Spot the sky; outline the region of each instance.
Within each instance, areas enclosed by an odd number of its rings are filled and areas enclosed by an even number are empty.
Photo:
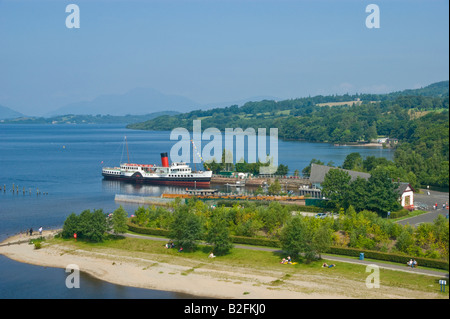
[[[103,94],[123,94],[136,88],[146,87],[155,89],[165,94],[181,95],[201,104],[235,101],[257,96],[272,96],[281,100],[308,96],[353,93],[383,93],[426,86],[432,83],[449,79],[449,0],[179,0],[69,0],[0,0],[0,104],[28,115],[41,115],[69,103],[92,100]],[[79,7],[80,28],[66,27],[66,7],[71,3]],[[368,4],[376,4],[379,9],[380,28],[367,28],[366,23]]]

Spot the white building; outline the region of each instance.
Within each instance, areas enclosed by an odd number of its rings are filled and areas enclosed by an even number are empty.
[[[399,200],[402,207],[408,209],[413,209],[414,207],[414,190],[409,183],[400,183],[398,190],[400,196]]]

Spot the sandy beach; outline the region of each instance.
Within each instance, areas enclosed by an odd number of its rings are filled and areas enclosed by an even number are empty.
[[[181,257],[170,260],[166,257],[155,254],[133,252],[111,249],[82,250],[76,246],[57,243],[43,244],[41,249],[35,249],[33,245],[28,243],[30,237],[23,234],[12,237],[0,243],[0,253],[16,261],[42,266],[64,268],[72,264],[78,265],[80,270],[105,281],[121,285],[151,289],[184,293],[204,297],[226,299],[304,299],[390,298],[436,298],[438,294],[417,292],[397,287],[381,287],[377,289],[367,289],[365,282],[340,278],[335,275],[323,276],[310,274],[303,272],[287,275],[284,271],[271,270],[249,267],[239,267],[222,264],[219,259],[208,259],[203,262]],[[48,231],[43,234],[49,238],[53,237],[55,231]]]

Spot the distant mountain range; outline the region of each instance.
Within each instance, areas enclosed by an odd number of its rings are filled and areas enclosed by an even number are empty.
[[[148,88],[136,88],[124,94],[118,94],[102,95],[91,101],[86,101],[71,103],[46,114],[46,116],[52,116],[68,114],[73,114],[77,115],[86,114],[94,115],[98,114],[105,115],[121,116],[129,114],[140,115],[163,111],[168,111],[187,112],[199,108],[199,104],[185,97],[176,95],[170,95],[164,94],[154,89]]]
[[[0,120],[17,118],[19,117],[23,117],[24,115],[7,107],[0,105]]]
[[[223,102],[211,103],[204,105],[179,95],[168,95],[151,88],[136,88],[124,94],[120,94],[103,95],[98,97],[91,101],[86,101],[71,103],[46,114],[46,116],[52,116],[68,114],[73,114],[77,115],[84,114],[97,115],[95,114],[121,116],[129,114],[139,115],[162,111],[173,111],[183,113],[201,109],[208,109],[218,107],[224,107],[232,105],[242,105],[249,101],[258,101],[266,99],[274,100],[278,99],[271,96],[260,96],[228,102]]]
[[[274,100],[278,98],[271,96],[257,96],[245,99],[225,102],[220,102],[204,104],[199,103],[179,95],[174,95],[164,94],[152,88],[136,88],[124,94],[112,94],[102,95],[90,101],[81,101],[68,104],[47,113],[42,117],[32,117],[24,119],[27,123],[31,121],[34,123],[43,122],[43,119],[53,119],[56,117],[66,115],[108,115],[112,116],[141,115],[145,115],[167,111],[183,113],[201,109],[208,109],[233,105],[242,105],[250,101],[258,101],[267,99]],[[0,106],[0,120],[11,119],[23,117],[27,116],[4,106]]]
[[[180,114],[179,112],[171,111],[163,111],[159,112],[155,112],[141,115],[125,115],[121,116],[105,115],[75,115],[73,114],[59,115],[51,117],[21,117],[10,119],[0,119],[0,123],[7,124],[130,124],[153,119],[160,116],[170,116]]]
[[[250,98],[235,101],[211,103],[205,105],[191,100],[183,96],[164,94],[152,88],[136,88],[124,94],[114,94],[102,95],[90,101],[84,101],[67,104],[53,111],[49,112],[42,117],[34,117],[35,119],[39,118],[39,121],[32,121],[35,123],[42,121],[43,117],[47,119],[69,114],[74,115],[108,115],[112,116],[141,115],[146,115],[166,111],[170,111],[182,113],[187,113],[198,110],[209,110],[215,108],[222,108],[234,105],[241,106],[248,102],[256,102],[265,100],[272,101],[276,101],[280,99],[272,96],[257,96]],[[391,93],[383,96],[394,97],[400,95],[420,95],[427,96],[431,95],[436,96],[437,93],[448,95],[448,81],[442,81],[428,86],[424,88],[400,91]],[[25,117],[25,115],[8,107],[0,105],[0,120],[11,119]],[[337,102],[338,96],[330,96],[329,99]],[[345,95],[339,98],[345,98]]]

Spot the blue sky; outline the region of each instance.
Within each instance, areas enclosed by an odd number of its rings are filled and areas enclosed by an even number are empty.
[[[103,94],[121,94],[138,87],[150,87],[167,94],[181,95],[202,104],[232,101],[258,96],[272,96],[282,99],[321,94],[366,93],[381,93],[423,86],[449,78],[449,0],[303,0],[113,0],[109,1],[55,0],[40,1],[0,0],[0,104],[30,115],[40,115],[71,102],[90,100]],[[68,29],[65,24],[67,4],[76,3],[80,9],[80,29]],[[368,29],[365,24],[367,4],[376,3],[380,9],[380,29]]]

